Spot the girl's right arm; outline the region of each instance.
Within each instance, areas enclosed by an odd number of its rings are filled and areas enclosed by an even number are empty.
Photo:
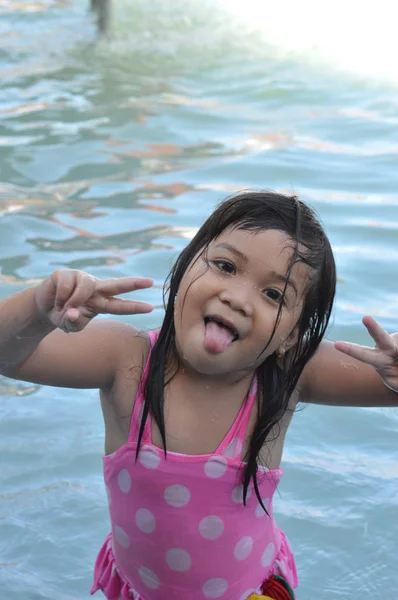
[[[107,388],[111,386],[116,372],[125,360],[131,364],[142,348],[142,338],[133,327],[116,320],[92,320],[99,314],[119,315],[144,313],[152,310],[152,306],[146,303],[115,298],[120,294],[152,286],[151,279],[130,277],[101,280],[81,271],[69,269],[62,269],[55,272],[38,286],[13,295],[0,302],[0,373],[9,377],[52,386],[80,388]]]

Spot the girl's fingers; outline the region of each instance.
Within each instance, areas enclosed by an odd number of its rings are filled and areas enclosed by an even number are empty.
[[[97,311],[104,314],[123,315],[127,315],[140,314],[152,312],[153,308],[154,308],[151,304],[143,302],[130,300],[126,300],[115,298],[110,298],[108,299],[102,298],[103,307]]]
[[[84,317],[80,309],[74,308],[67,308],[64,312],[61,318],[57,324],[58,327],[67,333],[77,332],[82,330],[89,321],[86,317]]]
[[[149,278],[143,278],[129,277],[100,280],[86,273],[74,270],[66,270],[57,271],[53,282],[56,288],[55,308],[63,313],[56,318],[61,318],[64,324],[62,328],[67,331],[77,331],[85,327],[86,322],[100,313],[105,314],[124,315],[146,313],[153,311],[153,306],[144,302],[114,298],[113,296],[147,288],[153,285],[153,280]]]
[[[342,341],[337,341],[334,345],[337,350],[360,361],[368,364],[377,369],[385,367],[387,362],[387,358],[385,354],[381,353],[379,350],[360,345]]]
[[[64,305],[74,292],[77,282],[75,277],[72,272],[65,270],[57,273],[58,280],[53,281],[53,283],[56,287],[56,293],[54,301],[54,306],[59,307],[63,307]]]
[[[74,307],[82,306],[92,297],[95,292],[96,286],[96,279],[90,276],[86,276],[78,282],[73,292],[66,302],[66,306],[71,308]]]
[[[64,317],[69,321],[73,322],[77,322],[80,316],[81,316],[81,312],[76,308],[70,308],[66,310]]]
[[[396,343],[392,336],[387,333],[371,316],[366,316],[361,320],[376,343],[376,348],[372,348],[347,342],[335,342],[335,348],[340,351],[354,358],[370,365],[377,369],[381,369],[390,365],[392,353],[396,353]]]
[[[73,322],[69,320],[65,320],[64,323],[63,327],[63,331],[67,333],[76,333],[80,331],[84,328],[84,325],[81,325],[77,322]]]
[[[381,350],[390,350],[394,348],[394,343],[390,335],[370,316],[365,316],[362,321],[369,333],[372,337],[376,343],[377,347]]]
[[[103,293],[109,296],[113,296],[134,291],[140,289],[150,288],[153,284],[153,280],[150,278],[123,277],[121,278],[114,278],[103,280],[98,280],[96,288],[99,293]]]

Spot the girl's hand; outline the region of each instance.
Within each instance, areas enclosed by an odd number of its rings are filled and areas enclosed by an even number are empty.
[[[398,393],[398,333],[388,334],[371,316],[366,316],[361,320],[376,343],[375,348],[368,347],[346,342],[335,342],[335,348],[340,351],[358,360],[373,366],[380,376],[387,387]]]
[[[82,271],[71,269],[60,269],[55,272],[36,288],[35,297],[38,310],[41,316],[48,320],[52,325],[69,333],[80,331],[95,317],[99,314],[125,315],[151,312],[154,308],[149,304],[137,301],[115,298],[117,295],[151,287],[153,283],[152,279],[131,277],[115,278],[102,280]]]

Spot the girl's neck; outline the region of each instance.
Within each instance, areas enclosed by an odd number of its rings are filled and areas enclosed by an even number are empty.
[[[208,400],[214,402],[235,398],[238,400],[247,396],[255,372],[242,372],[227,374],[216,376],[204,375],[197,372],[184,363],[170,371],[170,374],[174,374],[170,383],[173,388],[176,384],[180,389],[184,389],[190,396],[204,401]]]

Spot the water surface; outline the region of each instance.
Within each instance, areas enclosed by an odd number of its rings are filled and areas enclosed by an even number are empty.
[[[338,266],[339,280],[336,307],[329,337],[371,343],[360,321],[364,314],[373,314],[389,331],[398,330],[397,242],[398,238],[398,92],[391,58],[398,50],[384,44],[393,19],[383,4],[373,5],[373,19],[382,19],[387,29],[372,28],[372,15],[366,10],[356,30],[338,16],[341,7],[305,18],[311,3],[305,2],[301,23],[294,4],[286,1],[285,24],[280,8],[248,2],[245,13],[237,2],[118,0],[114,39],[98,43],[85,0],[3,0],[0,4],[0,262],[1,298],[37,283],[61,266],[83,269],[101,277],[147,274],[155,279],[155,288],[136,295],[158,306],[153,314],[127,319],[142,327],[156,327],[162,320],[161,288],[172,262],[219,200],[238,189],[258,186],[298,193],[318,211],[332,242]],[[9,600],[81,600],[89,598],[94,558],[109,528],[102,478],[103,424],[96,392],[48,388],[1,378],[0,383],[0,445],[1,467],[0,512],[0,597]],[[296,415],[287,439],[284,461],[285,476],[275,506],[280,526],[286,531],[295,550],[300,575],[299,600],[383,598],[398,587],[396,564],[398,491],[397,444],[398,416],[396,410],[309,406]],[[331,44],[327,18],[345,24],[336,34],[341,44]],[[364,40],[373,39],[372,53]],[[354,50],[356,38],[363,55]]]

